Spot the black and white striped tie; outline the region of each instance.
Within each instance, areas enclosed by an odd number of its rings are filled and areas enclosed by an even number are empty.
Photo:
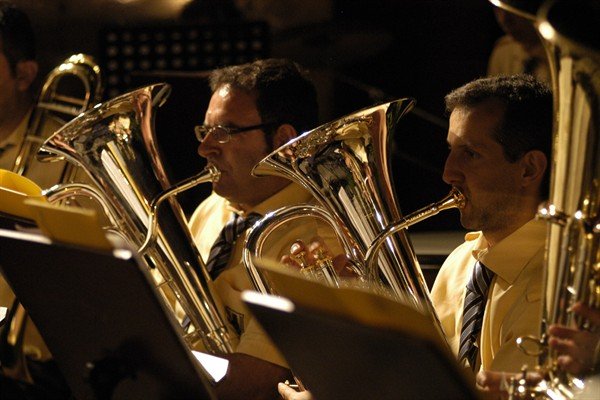
[[[213,280],[224,270],[228,263],[231,256],[232,248],[236,240],[242,233],[256,222],[261,216],[255,213],[251,213],[244,218],[234,213],[232,219],[224,226],[215,242],[211,248],[206,264],[206,267]]]
[[[494,273],[480,262],[476,261],[471,278],[467,284],[466,289],[463,317],[463,324],[460,338],[459,355],[459,362],[467,361],[470,367],[474,370],[478,353],[477,340],[480,334],[488,290]]]

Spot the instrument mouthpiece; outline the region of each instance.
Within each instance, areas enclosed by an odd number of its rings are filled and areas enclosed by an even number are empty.
[[[465,197],[459,189],[455,187],[453,187],[450,192],[450,196],[451,196],[456,207],[460,209],[464,208],[466,202],[466,198]]]
[[[213,182],[218,182],[220,178],[221,174],[220,170],[214,165],[213,164],[209,164],[208,166],[207,164],[206,171],[208,172],[210,176],[210,180]]]

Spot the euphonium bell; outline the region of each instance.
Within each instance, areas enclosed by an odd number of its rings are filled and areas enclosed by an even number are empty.
[[[402,117],[411,110],[415,102],[410,99],[402,99],[362,110],[307,132],[292,140],[263,159],[253,170],[254,175],[274,175],[281,176],[300,184],[316,198],[320,206],[304,205],[275,211],[256,223],[248,235],[243,258],[257,290],[269,291],[268,284],[261,283],[264,279],[252,263],[252,257],[260,257],[264,234],[287,218],[295,218],[301,216],[315,216],[328,222],[333,227],[349,258],[357,267],[360,275],[376,277],[367,284],[381,287],[381,283],[398,298],[436,317],[422,273],[405,229],[399,229],[388,233],[382,243],[383,250],[372,256],[376,272],[370,274],[364,261],[373,243],[392,223],[403,220],[393,190],[388,157],[389,140],[400,131]],[[459,205],[460,201],[443,202],[450,207]],[[436,212],[441,208],[433,208]]]
[[[184,334],[184,338],[192,345],[201,340],[207,350],[216,353],[228,353],[235,346],[219,310],[218,299],[213,293],[205,267],[189,233],[182,210],[173,195],[196,184],[217,179],[218,173],[209,169],[174,187],[170,185],[155,138],[154,121],[156,111],[166,100],[171,91],[168,84],[157,84],[138,89],[101,104],[70,122],[46,141],[38,155],[42,160],[64,159],[84,169],[88,174],[94,185],[72,184],[54,187],[44,193],[49,197],[60,198],[80,193],[91,196],[100,201],[116,229],[129,243],[133,249],[140,249],[140,258],[151,268],[156,268],[164,279],[162,284],[171,289],[195,329],[191,334]]]

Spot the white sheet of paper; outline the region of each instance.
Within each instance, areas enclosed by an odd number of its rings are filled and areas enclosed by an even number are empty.
[[[226,359],[208,354],[201,352],[192,350],[192,353],[208,373],[215,383],[220,381],[227,373],[229,361]]]
[[[4,324],[7,312],[8,312],[8,308],[4,307],[0,307],[0,326],[2,326]]]

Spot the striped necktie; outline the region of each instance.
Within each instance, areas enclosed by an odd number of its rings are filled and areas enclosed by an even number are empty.
[[[228,263],[231,256],[233,246],[238,237],[247,229],[255,223],[261,216],[255,213],[251,213],[244,218],[234,213],[232,219],[224,226],[215,242],[211,248],[206,264],[206,267],[212,279],[215,280],[220,273],[224,270]]]
[[[474,371],[479,350],[477,344],[477,340],[480,334],[485,306],[490,283],[495,274],[479,261],[477,261],[473,269],[473,273],[466,287],[466,291],[463,315],[463,324],[460,338],[459,355],[459,360],[461,363],[466,361]]]

